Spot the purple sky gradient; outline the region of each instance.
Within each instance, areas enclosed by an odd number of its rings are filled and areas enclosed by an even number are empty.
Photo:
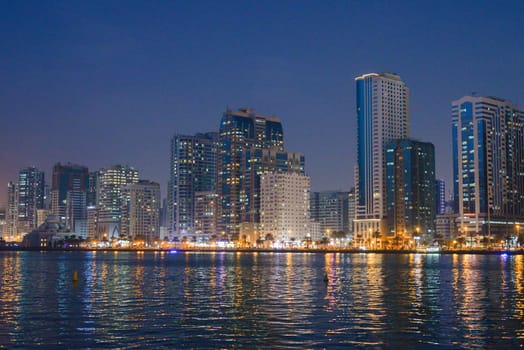
[[[256,112],[281,117],[287,150],[302,152],[306,157],[306,171],[311,177],[313,190],[349,190],[353,184],[353,168],[356,162],[355,77],[364,73],[389,71],[398,73],[410,88],[411,112],[411,137],[435,143],[437,156],[437,176],[446,180],[447,189],[451,189],[451,159],[450,102],[473,92],[505,98],[524,106],[524,27],[521,20],[524,9],[524,1],[439,1],[429,2],[407,1],[165,1],[0,1],[0,204],[6,203],[7,181],[16,180],[19,169],[32,165],[44,169],[49,184],[53,163],[72,161],[95,170],[118,163],[130,164],[138,169],[142,178],[159,182],[165,195],[169,168],[169,143],[173,134],[217,131],[224,108],[253,107]]]

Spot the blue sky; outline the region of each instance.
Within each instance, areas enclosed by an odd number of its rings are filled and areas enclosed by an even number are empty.
[[[445,179],[451,190],[450,102],[473,92],[505,98],[524,106],[524,31],[521,20],[524,9],[524,1],[223,1],[0,1],[0,184],[0,203],[5,202],[7,181],[15,179],[20,168],[32,165],[44,169],[49,183],[53,163],[69,161],[85,165],[94,170],[117,163],[126,163],[136,167],[143,178],[160,182],[164,193],[169,171],[169,143],[173,134],[216,131],[224,108],[253,107],[256,112],[280,117],[284,126],[286,149],[305,154],[307,174],[311,176],[313,190],[348,190],[353,184],[353,168],[356,162],[355,77],[364,73],[388,71],[398,73],[410,88],[411,136],[435,144],[437,156],[437,176]]]

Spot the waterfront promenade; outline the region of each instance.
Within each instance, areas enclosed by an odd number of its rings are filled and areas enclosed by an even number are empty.
[[[229,248],[223,247],[206,247],[176,246],[165,248],[161,247],[121,248],[117,248],[107,247],[103,248],[83,247],[51,248],[26,248],[19,246],[6,246],[0,248],[0,250],[29,251],[84,251],[129,252],[185,252],[228,252],[251,253],[334,253],[367,254],[489,254],[499,254],[524,255],[524,248],[499,249],[497,248],[472,248],[450,249],[438,249],[440,250],[422,248],[418,249],[368,249],[346,248],[331,247],[311,248],[249,248],[233,247]]]

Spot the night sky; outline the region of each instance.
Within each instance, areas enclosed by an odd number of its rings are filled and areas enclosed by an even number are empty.
[[[306,159],[306,173],[311,176],[313,190],[349,190],[353,183],[353,168],[356,162],[355,77],[364,73],[389,71],[398,73],[410,89],[411,113],[411,137],[435,143],[437,156],[437,176],[446,180],[447,188],[451,189],[451,153],[450,102],[472,92],[505,98],[524,106],[524,1],[219,1],[2,1],[0,8],[0,203],[6,202],[7,181],[16,180],[19,169],[32,165],[44,170],[49,184],[53,163],[71,161],[96,170],[119,162],[137,167],[142,178],[159,182],[165,195],[169,168],[170,140],[173,134],[217,131],[224,108],[253,107],[257,113],[280,116],[284,128],[286,150],[304,153]]]

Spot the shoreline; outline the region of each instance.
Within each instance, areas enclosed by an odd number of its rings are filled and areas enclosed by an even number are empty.
[[[459,254],[464,255],[468,254],[481,255],[500,255],[504,254],[511,255],[524,255],[524,249],[515,250],[483,249],[459,249],[434,251],[416,250],[399,250],[385,249],[373,250],[347,249],[341,248],[337,249],[333,248],[313,248],[283,249],[255,248],[195,248],[189,247],[167,248],[35,248],[13,247],[0,247],[0,251],[29,251],[52,252],[148,252],[171,253],[176,252],[187,253],[266,253],[320,253],[363,254],[413,254],[436,255],[442,255]]]

